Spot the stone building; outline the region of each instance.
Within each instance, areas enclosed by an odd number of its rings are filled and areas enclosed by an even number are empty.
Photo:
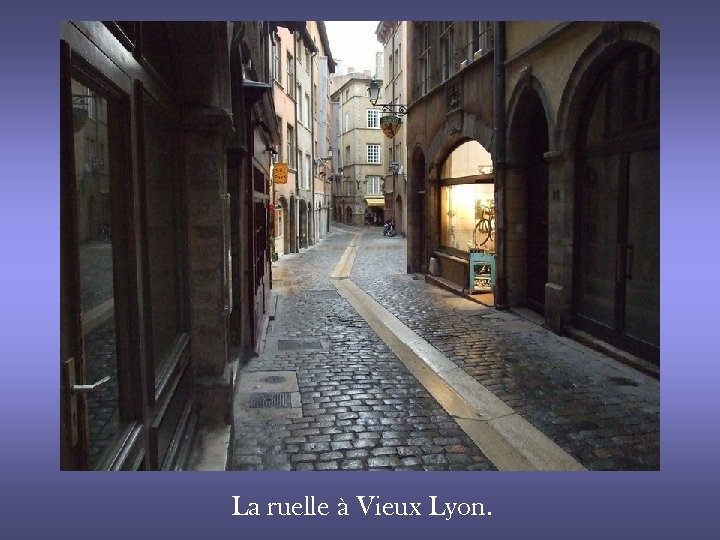
[[[333,172],[330,107],[330,77],[334,74],[336,66],[331,51],[324,21],[308,21],[308,29],[318,49],[317,54],[312,57],[312,98],[311,102],[312,108],[313,167],[312,172],[313,184],[312,203],[314,220],[311,229],[313,233],[311,240],[313,243],[323,238],[329,233],[332,208],[332,172]]]
[[[386,139],[380,128],[380,118],[381,108],[372,106],[368,99],[367,86],[373,78],[369,69],[362,73],[356,73],[349,67],[348,74],[330,78],[331,98],[335,120],[334,146],[337,150],[333,189],[334,220],[348,225],[361,225],[365,224],[382,225],[384,218],[385,199],[382,190],[382,182],[384,171],[383,159],[384,154],[382,149]]]
[[[288,253],[296,253],[314,243],[328,232],[328,218],[330,206],[330,176],[323,167],[329,160],[321,159],[329,154],[329,109],[328,80],[335,67],[331,54],[323,21],[308,21],[302,29],[293,33],[281,27],[271,37],[271,61],[275,102],[281,140],[273,161],[287,167],[287,176],[284,183],[274,182],[274,253],[278,256]]]
[[[280,140],[272,96],[270,37],[280,26],[302,33],[305,23],[269,22],[63,22],[60,26],[61,204],[60,447],[62,469],[185,469],[197,435],[211,429],[229,430],[234,373],[239,362],[257,348],[270,300],[270,158]]]
[[[380,21],[375,32],[378,40],[383,46],[383,78],[385,85],[382,91],[385,101],[390,104],[393,112],[397,112],[400,106],[407,104],[407,78],[406,53],[408,21]],[[405,235],[407,228],[406,193],[407,177],[407,123],[403,121],[394,137],[386,139],[386,165],[383,180],[383,189],[385,200],[385,210],[386,218],[394,217],[397,234]]]
[[[409,160],[408,203],[408,270],[427,272],[431,267],[437,278],[464,292],[471,289],[476,257],[489,257],[480,266],[492,269],[492,300],[498,308],[528,307],[544,317],[546,325],[558,332],[584,333],[653,362],[659,363],[659,27],[653,23],[444,21],[409,23],[407,47],[410,91],[407,123]],[[476,204],[465,207],[453,195],[455,191],[473,196]],[[493,249],[485,249],[476,239],[487,237]],[[495,191],[489,206],[487,191]]]
[[[297,233],[298,229],[297,214],[297,135],[296,108],[294,91],[296,67],[296,35],[287,28],[279,27],[271,36],[271,65],[275,110],[280,138],[274,159],[274,167],[280,166],[287,170],[287,174],[279,181],[273,183],[274,218],[274,255],[279,256],[298,251]]]

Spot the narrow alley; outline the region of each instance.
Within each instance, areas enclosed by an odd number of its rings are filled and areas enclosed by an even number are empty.
[[[273,289],[277,297],[277,308],[268,325],[261,354],[242,365],[234,399],[234,435],[231,467],[236,470],[644,470],[659,470],[659,381],[574,341],[551,332],[513,312],[495,310],[426,283],[422,276],[406,273],[406,239],[383,237],[379,228],[335,227],[326,240],[307,250],[283,258],[273,265]],[[375,319],[387,328],[403,328],[402,335],[379,331],[385,342],[370,325]],[[419,355],[403,354],[401,340],[411,349],[423,351]]]

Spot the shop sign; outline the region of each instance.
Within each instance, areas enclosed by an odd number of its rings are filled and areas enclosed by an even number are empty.
[[[400,117],[396,115],[388,115],[380,118],[380,126],[383,132],[388,138],[392,138],[399,132],[401,127],[402,121]]]
[[[286,184],[288,180],[288,163],[275,163],[273,167],[273,182],[276,184]]]

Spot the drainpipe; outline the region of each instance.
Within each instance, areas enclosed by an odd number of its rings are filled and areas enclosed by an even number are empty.
[[[300,245],[300,231],[301,231],[299,206],[299,191],[301,163],[299,164],[298,153],[300,134],[298,118],[297,114],[298,108],[297,97],[297,80],[299,75],[298,68],[298,41],[297,36],[293,36],[294,68],[294,87],[290,89],[294,101],[295,133],[295,145],[293,158],[296,162],[295,201],[296,199],[295,210],[293,218],[296,225],[295,230],[295,253],[299,253]]]
[[[390,206],[389,210],[395,220],[394,203],[394,197],[396,197],[398,171],[395,165],[392,169],[393,187],[393,192],[391,198]],[[397,75],[394,70],[394,65],[391,61],[390,70],[391,75],[392,98],[391,103],[395,104],[396,95],[395,92],[395,79]],[[397,62],[395,55],[395,37],[398,27],[399,26],[395,26],[392,31],[391,54],[395,60],[393,61]],[[395,135],[392,136],[392,162],[397,163]],[[397,230],[397,221],[395,226]]]
[[[318,52],[313,52],[311,56],[310,66],[308,66],[310,74],[310,86],[309,91],[310,95],[310,99],[308,115],[310,120],[311,140],[311,169],[310,173],[311,183],[311,201],[313,224],[313,229],[312,233],[314,237],[314,241],[320,238],[317,230],[316,223],[318,219],[315,213],[317,211],[315,207],[315,171],[316,167],[315,162],[316,157],[314,144],[315,128],[315,111],[314,104],[315,100],[314,83],[314,62]]]
[[[498,21],[494,23],[494,38],[495,42],[494,53],[495,88],[494,115],[495,131],[494,135],[495,145],[495,177],[498,211],[496,215],[497,252],[496,257],[496,266],[497,278],[495,300],[495,307],[502,310],[508,308],[507,293],[507,265],[506,192],[506,126],[505,103],[505,22]]]

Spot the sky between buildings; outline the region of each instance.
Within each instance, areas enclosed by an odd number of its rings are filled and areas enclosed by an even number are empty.
[[[357,71],[369,70],[375,75],[375,66],[376,52],[382,52],[382,45],[378,42],[375,32],[379,21],[325,21],[331,53],[336,62],[340,62],[341,69],[337,70],[337,75],[347,73],[348,67],[353,67]]]

